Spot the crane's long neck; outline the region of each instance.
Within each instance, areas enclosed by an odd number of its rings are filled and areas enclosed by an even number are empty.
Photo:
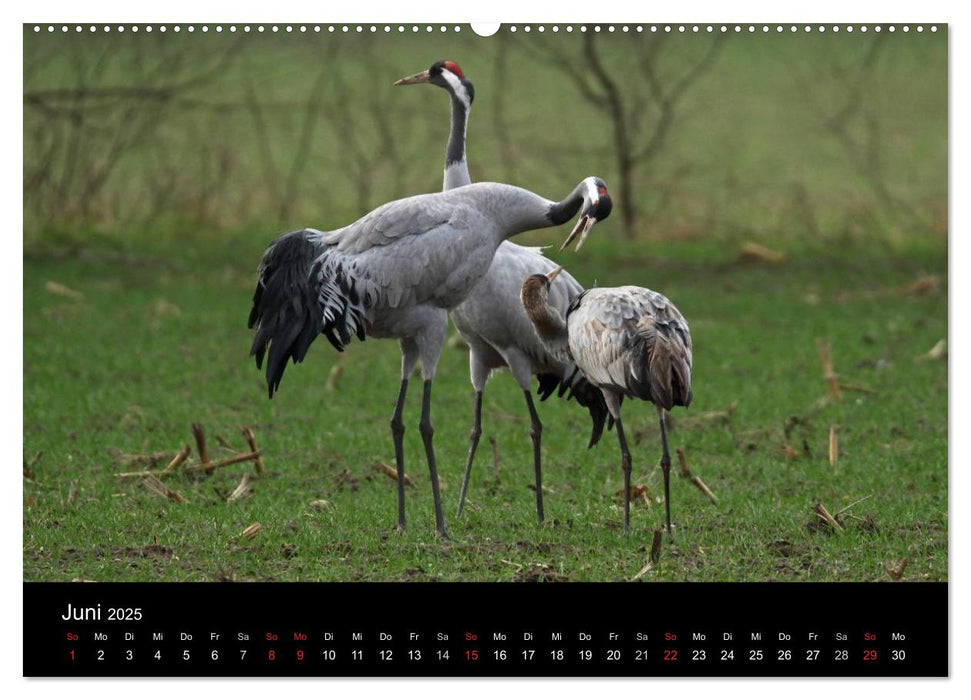
[[[549,288],[540,275],[535,275],[526,279],[522,287],[521,296],[522,303],[527,316],[532,323],[538,335],[549,353],[560,362],[573,362],[569,352],[568,333],[568,328],[565,320],[558,310],[549,303]]]
[[[451,125],[446,151],[443,190],[447,190],[471,184],[471,180],[467,164],[466,153],[466,137],[468,120],[471,108],[471,103],[463,87],[459,86],[460,93],[454,87],[449,92],[451,100]]]
[[[578,212],[584,201],[584,196],[587,191],[588,187],[587,181],[585,180],[578,184],[570,194],[565,199],[550,205],[547,215],[552,225],[558,226],[572,219]]]
[[[498,186],[502,189],[494,194],[491,204],[491,215],[498,224],[497,229],[500,235],[504,239],[526,231],[561,225],[574,217],[584,203],[584,195],[587,191],[587,184],[584,180],[564,199],[558,202],[551,201],[525,189],[508,185]]]

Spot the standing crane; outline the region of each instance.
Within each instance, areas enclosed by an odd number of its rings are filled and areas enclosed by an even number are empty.
[[[391,424],[396,459],[398,494],[398,530],[405,528],[403,434],[402,413],[409,377],[420,357],[424,389],[419,429],[426,453],[436,514],[436,533],[447,538],[438,484],[430,410],[432,382],[444,342],[448,310],[456,307],[488,270],[498,245],[508,237],[529,230],[559,225],[581,213],[569,240],[581,232],[586,237],[596,221],[609,214],[609,199],[602,179],[585,178],[560,202],[551,201],[522,188],[496,183],[481,183],[445,192],[413,196],[384,204],[352,224],[327,232],[309,228],[284,234],[269,246],[261,262],[248,326],[256,330],[251,352],[259,369],[266,359],[266,375],[270,399],[278,388],[288,361],[301,362],[320,333],[340,352],[352,337],[398,338],[402,353],[401,382]]]
[[[484,387],[491,371],[507,366],[524,394],[531,422],[530,434],[533,446],[537,518],[541,524],[544,520],[541,469],[541,441],[543,427],[536,410],[531,392],[532,375],[537,375],[539,382],[538,392],[543,401],[559,388],[560,397],[566,392],[590,411],[593,426],[588,448],[600,440],[607,413],[602,394],[589,384],[573,362],[563,362],[550,356],[532,327],[520,302],[521,281],[531,274],[547,274],[556,264],[544,257],[540,249],[521,246],[504,240],[499,246],[487,274],[449,315],[470,350],[470,377],[475,393],[470,444],[457,511],[459,517],[463,508],[475,455],[481,433],[481,411]],[[467,124],[474,96],[474,87],[454,61],[439,61],[426,70],[398,80],[395,85],[432,84],[447,90],[451,103],[451,124],[446,150],[443,187],[445,191],[471,183],[466,154]],[[550,292],[551,303],[564,315],[570,303],[584,288],[565,271]],[[610,201],[601,197],[601,209]]]
[[[671,302],[661,294],[645,288],[633,286],[588,289],[576,297],[564,317],[549,301],[551,285],[562,269],[558,268],[545,275],[531,275],[522,285],[522,306],[552,355],[572,359],[592,384],[600,388],[617,431],[624,475],[624,533],[629,534],[631,456],[626,441],[620,414],[623,397],[638,398],[655,404],[660,426],[667,532],[672,535],[670,511],[670,460],[664,412],[677,405],[688,407],[692,399],[691,381],[692,343],[687,322]]]

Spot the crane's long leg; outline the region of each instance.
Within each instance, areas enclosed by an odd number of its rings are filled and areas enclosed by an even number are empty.
[[[630,489],[631,463],[631,457],[624,433],[620,413],[623,396],[606,389],[601,389],[610,415],[613,419],[620,447],[622,462],[622,468],[624,472],[624,535],[629,538]]]
[[[402,414],[408,383],[408,378],[402,378],[397,400],[392,418],[390,423],[394,445],[397,474],[398,504],[398,518],[397,529],[401,531],[405,530],[405,495],[404,488],[405,482],[404,473],[403,438],[405,429],[402,419]]]
[[[419,426],[425,448],[433,494],[436,518],[436,532],[444,538],[448,538],[446,527],[442,510],[436,463],[432,439],[434,432],[430,419],[430,408],[432,380],[426,378],[424,385],[421,420]]]
[[[530,391],[526,390],[524,393],[529,411],[531,422],[531,427],[530,434],[533,444],[536,497],[536,507],[538,520],[541,525],[544,521],[544,515],[542,489],[541,466],[541,443],[543,426],[538,416]]]
[[[630,454],[623,429],[621,418],[618,414],[615,418],[615,427],[617,434],[621,452],[622,462],[622,467],[624,474],[624,531],[625,537],[629,537],[630,497],[630,484],[632,467]]]
[[[666,524],[669,537],[673,537],[670,510],[670,474],[671,462],[668,445],[664,412],[664,407],[657,406],[662,444],[662,456],[661,463],[664,480],[664,487],[666,518]]]
[[[468,486],[470,480],[470,476],[475,454],[481,434],[481,412],[483,393],[481,390],[475,392],[473,424],[470,434],[470,443],[463,481],[460,493],[460,498],[457,510],[457,517],[461,515]]]

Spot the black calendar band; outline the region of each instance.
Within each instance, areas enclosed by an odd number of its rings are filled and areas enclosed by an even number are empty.
[[[295,676],[318,677],[413,676],[584,676],[813,677],[948,676],[948,587],[946,583],[693,583],[689,584],[563,583],[550,584],[468,583],[24,583],[24,676]]]

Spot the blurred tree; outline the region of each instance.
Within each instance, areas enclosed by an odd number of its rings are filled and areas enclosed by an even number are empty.
[[[874,237],[947,232],[947,38],[944,34],[752,33],[686,32],[616,31],[502,32],[493,38],[356,33],[290,35],[86,32],[51,35],[24,30],[23,193],[25,246],[86,247],[94,236],[118,243],[305,226],[327,227],[350,221],[384,201],[440,187],[441,144],[449,126],[446,112],[431,93],[392,89],[394,79],[421,69],[439,57],[458,59],[479,89],[472,129],[473,179],[521,183],[539,191],[553,191],[563,172],[603,175],[616,198],[614,219],[631,236],[698,238],[765,236],[822,240],[838,235]]]
[[[667,42],[663,35],[635,35],[626,37],[624,49],[625,70],[619,72],[608,66],[595,33],[588,32],[583,35],[582,54],[573,53],[559,38],[548,37],[543,41],[539,36],[520,43],[525,50],[564,73],[576,87],[584,99],[607,117],[612,125],[612,148],[619,175],[615,199],[620,212],[626,237],[633,237],[638,227],[638,198],[634,193],[635,172],[653,162],[666,144],[678,113],[678,107],[687,92],[713,64],[726,35],[718,33],[708,42],[701,56],[682,63],[678,72],[659,70],[659,64]],[[609,38],[614,46],[625,37],[614,35]],[[642,80],[629,68],[635,63]],[[684,53],[677,53],[680,62]]]
[[[492,103],[492,117],[498,156],[501,164],[504,182],[515,182],[516,164],[517,156],[515,147],[510,136],[511,129],[507,117],[507,91],[501,88],[496,90]],[[501,30],[494,36],[495,46],[494,75],[493,84],[497,86],[507,85],[509,81],[509,58],[512,34]]]
[[[144,37],[113,43],[99,43],[96,38],[67,36],[58,51],[31,56],[25,68],[24,113],[25,158],[24,163],[24,209],[40,215],[42,227],[71,228],[97,221],[117,220],[125,215],[113,205],[125,197],[107,193],[109,181],[118,173],[125,157],[154,139],[169,113],[194,105],[194,95],[204,90],[234,62],[243,43],[238,40],[190,60],[182,53],[167,46],[160,38]],[[32,87],[31,81],[43,82],[46,72],[60,72],[56,87]],[[170,187],[161,187],[159,198],[169,197]]]
[[[265,112],[265,95],[260,95],[253,78],[254,72],[249,59],[245,59],[246,107],[252,118],[267,193],[277,205],[277,221],[285,226],[293,217],[293,210],[299,195],[299,187],[311,155],[313,144],[323,117],[326,88],[334,72],[332,66],[337,54],[337,43],[330,42],[325,45],[316,79],[311,83],[301,109],[294,111],[300,114],[300,124],[296,132],[296,140],[291,143],[291,139],[274,139]],[[288,168],[278,163],[273,148],[274,143],[293,151]]]
[[[411,179],[413,159],[404,157],[401,152],[406,145],[396,136],[395,121],[407,122],[410,114],[399,93],[391,88],[392,81],[402,69],[389,63],[376,37],[366,35],[359,38],[359,46],[354,55],[368,81],[383,75],[384,83],[379,87],[370,86],[362,91],[360,82],[339,71],[333,71],[330,76],[332,92],[326,113],[334,134],[338,136],[332,144],[335,153],[334,166],[349,182],[356,194],[356,212],[367,212],[382,202],[411,194],[405,184]]]
[[[788,68],[808,109],[825,132],[838,143],[844,154],[847,165],[861,177],[876,200],[882,214],[909,226],[924,228],[929,227],[930,213],[918,211],[900,192],[895,192],[886,165],[888,144],[886,122],[886,107],[880,98],[881,76],[878,70],[880,60],[888,44],[889,34],[875,34],[865,43],[858,39],[860,52],[834,52],[828,55],[824,64],[799,65],[792,55],[779,50],[778,57]]]

